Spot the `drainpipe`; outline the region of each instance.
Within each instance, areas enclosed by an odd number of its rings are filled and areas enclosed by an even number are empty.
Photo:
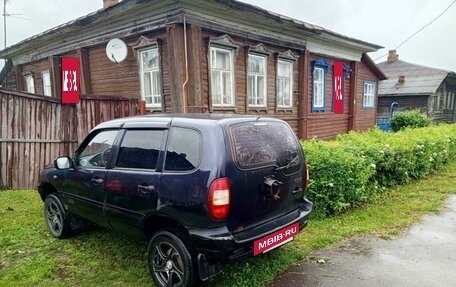
[[[389,119],[391,120],[393,116],[395,111],[394,109],[395,105],[398,109],[399,108],[399,104],[397,102],[393,102],[390,106],[390,110]]]
[[[188,62],[187,45],[187,41],[186,22],[186,18],[184,13],[183,17],[184,35],[184,46],[185,66],[185,80],[182,86],[183,100],[183,112],[186,113],[187,113],[187,96],[186,87],[189,80],[188,69]]]

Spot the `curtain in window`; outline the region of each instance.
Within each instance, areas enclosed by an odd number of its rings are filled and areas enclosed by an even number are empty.
[[[292,103],[291,104],[292,88],[292,62],[278,61],[277,74],[277,89],[278,107],[291,107]]]
[[[233,104],[233,95],[232,86],[233,88],[232,78],[233,70],[231,56],[232,51],[219,48],[212,47],[210,55],[211,55],[211,90],[212,104],[214,105],[229,106]]]
[[[324,70],[325,69],[316,67],[313,72],[313,107],[319,108],[324,107]]]
[[[141,52],[141,62],[143,91],[143,97],[145,101],[147,106],[156,107],[161,107],[161,90],[160,67],[158,49],[156,48],[152,48]]]
[[[263,56],[249,55],[248,64],[248,91],[249,105],[256,106],[266,106],[266,57]]]

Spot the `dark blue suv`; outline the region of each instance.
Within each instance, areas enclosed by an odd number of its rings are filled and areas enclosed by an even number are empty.
[[[94,128],[76,151],[73,157],[60,157],[43,171],[38,190],[44,202],[45,219],[52,235],[61,239],[90,222],[144,239],[149,242],[148,257],[151,275],[157,286],[189,286],[216,275],[221,269],[221,263],[231,262],[249,256],[261,254],[290,241],[304,228],[313,204],[304,197],[308,179],[308,172],[303,152],[299,142],[289,125],[281,120],[259,117],[245,117],[208,114],[197,115],[186,114],[180,115],[145,116],[119,119],[103,123]]]

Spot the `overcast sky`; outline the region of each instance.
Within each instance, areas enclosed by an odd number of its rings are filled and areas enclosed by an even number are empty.
[[[369,54],[377,62],[385,60],[386,56],[380,59],[376,59],[385,54],[437,16],[455,0],[342,0],[242,0],[271,11],[314,24],[344,35],[380,45],[386,47],[378,52]],[[7,14],[20,14],[7,17],[7,46],[14,44],[26,38],[58,25],[64,23],[102,8],[102,0],[7,0]],[[401,60],[413,63],[456,71],[456,3],[445,14],[397,50]],[[1,21],[1,47],[3,50],[3,21]]]

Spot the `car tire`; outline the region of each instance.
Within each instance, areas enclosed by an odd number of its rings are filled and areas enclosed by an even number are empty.
[[[70,232],[70,226],[67,213],[63,207],[63,206],[58,198],[55,194],[50,194],[45,198],[44,207],[44,214],[46,222],[48,229],[53,236],[57,238],[64,238],[68,236]]]
[[[150,241],[148,249],[148,260],[151,276],[155,284],[160,287],[165,286],[181,286],[179,287],[194,286],[197,280],[194,261],[190,252],[184,243],[185,239],[184,235],[176,231],[163,230],[156,233]]]

